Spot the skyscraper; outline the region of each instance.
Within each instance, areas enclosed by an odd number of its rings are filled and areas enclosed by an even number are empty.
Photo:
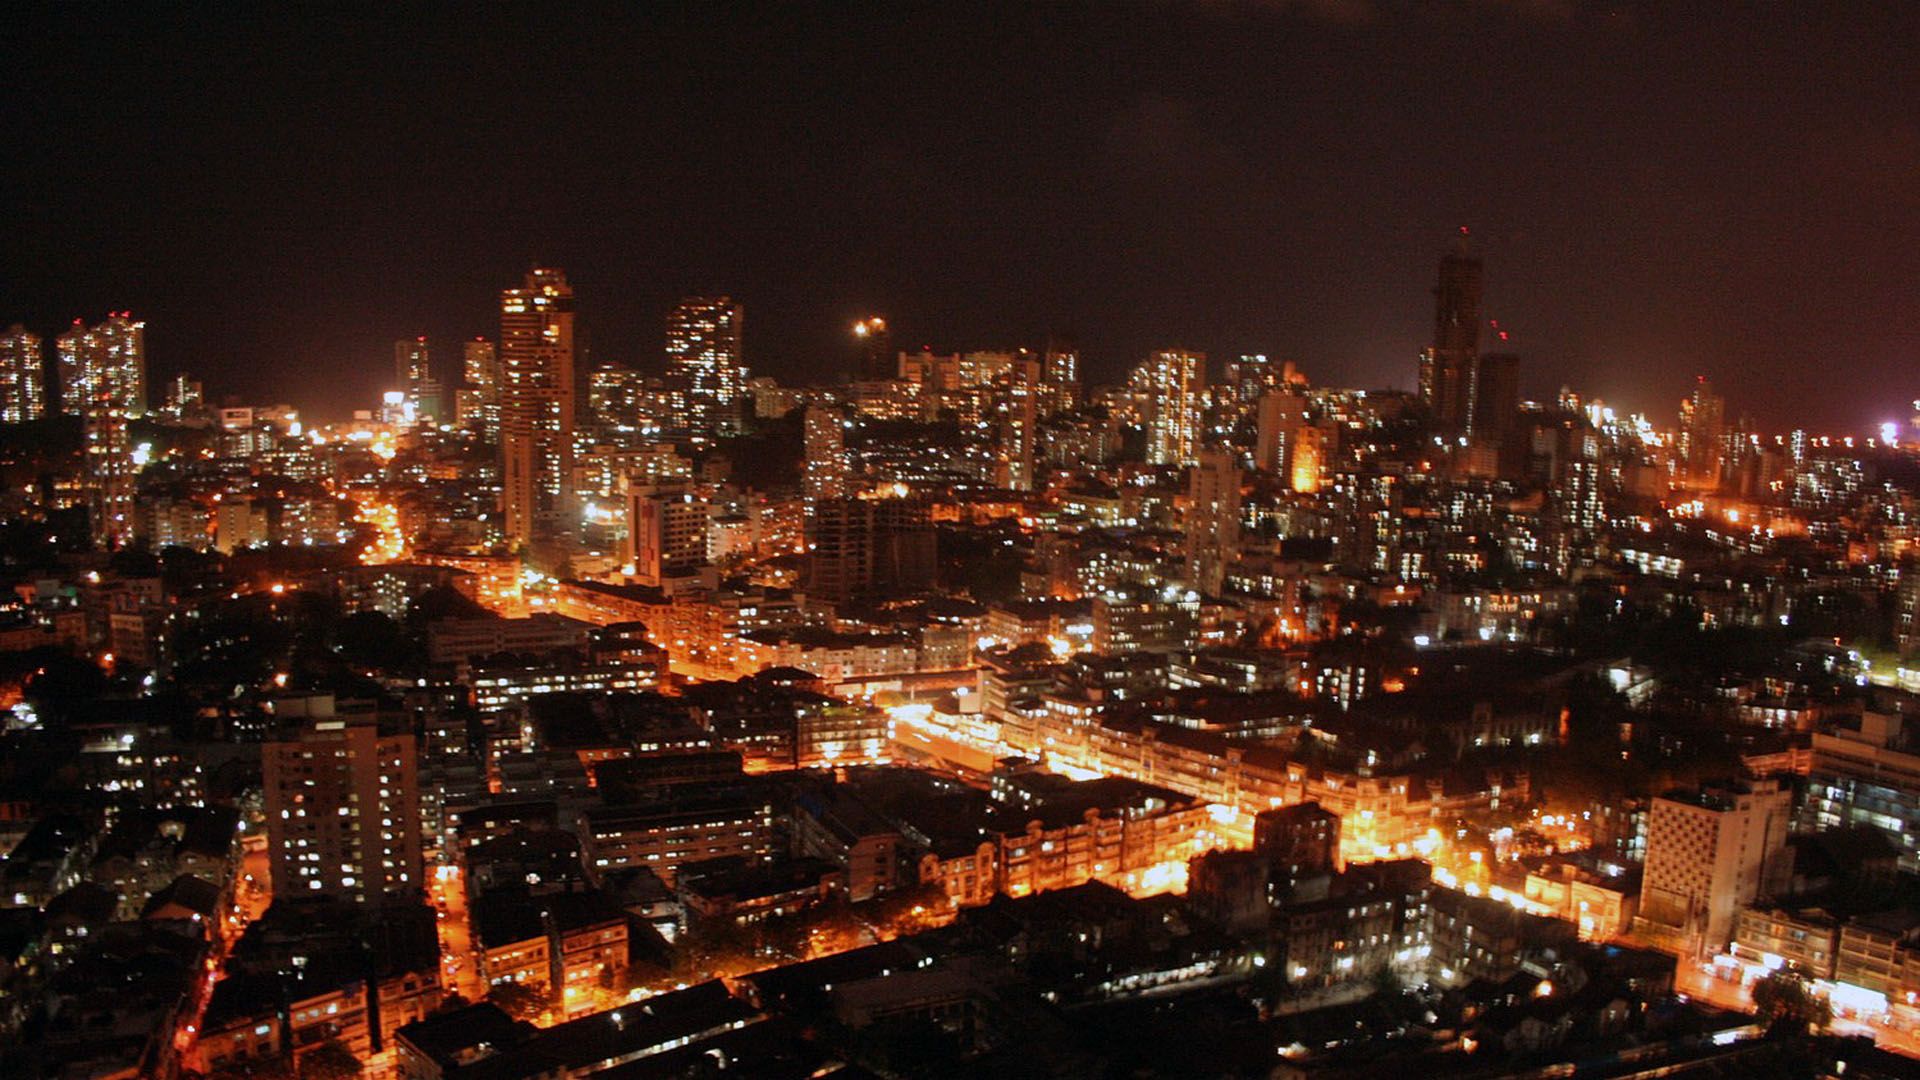
[[[1709,490],[1718,486],[1722,469],[1726,431],[1724,399],[1715,392],[1705,375],[1697,376],[1692,395],[1681,404],[1676,463],[1681,480],[1686,486]]]
[[[20,423],[39,419],[45,413],[45,378],[42,339],[16,323],[0,339],[0,423]]]
[[[1186,551],[1188,575],[1195,588],[1210,595],[1218,595],[1226,572],[1238,555],[1241,511],[1241,474],[1229,450],[1210,447],[1200,451],[1198,461],[1189,474]]]
[[[394,347],[397,388],[402,392],[406,404],[411,406],[414,417],[419,420],[438,420],[441,412],[441,389],[439,381],[432,378],[428,340],[423,336],[397,340]]]
[[[1519,357],[1509,353],[1489,353],[1476,356],[1471,365],[1471,375],[1462,427],[1469,438],[1486,442],[1502,442],[1510,435],[1518,417]]]
[[[1026,491],[1034,488],[1036,425],[1041,414],[1040,400],[1045,388],[1042,382],[1043,360],[1023,351],[1012,360],[1007,373],[994,385],[993,424],[995,467],[994,483],[1011,490]]]
[[[1080,358],[1076,347],[1066,339],[1050,337],[1045,348],[1043,367],[1043,416],[1075,408],[1080,394]]]
[[[132,320],[130,312],[115,312],[89,330],[78,318],[70,331],[56,340],[58,375],[62,411],[72,415],[83,415],[88,402],[110,403],[127,417],[138,417],[146,413],[146,369],[144,347],[144,321]]]
[[[396,388],[409,393],[430,376],[429,350],[426,336],[396,340],[394,347]]]
[[[135,529],[133,506],[136,465],[128,427],[130,420],[145,413],[144,322],[133,320],[129,312],[117,312],[89,330],[77,321],[73,329],[56,340],[62,411],[82,418],[87,460],[85,488],[94,543],[101,548],[117,548],[131,544]]]
[[[266,743],[262,756],[269,864],[274,897],[333,896],[366,902],[424,887],[416,738],[411,734],[383,734],[371,717],[317,717],[293,741]]]
[[[169,383],[163,408],[166,413],[175,419],[182,419],[200,411],[204,404],[204,388],[202,383],[193,379],[186,373],[180,373]]]
[[[1282,390],[1271,390],[1259,396],[1256,408],[1256,447],[1254,464],[1257,469],[1285,476],[1289,459],[1298,441],[1297,432],[1308,424],[1306,413],[1307,403],[1306,395]]]
[[[937,567],[935,537],[928,506],[915,498],[850,498],[822,500],[809,509],[807,536],[810,548],[806,585],[808,594],[835,601],[879,594],[895,599],[933,587]]]
[[[499,442],[500,369],[495,344],[484,338],[477,338],[463,344],[463,376],[466,386],[457,397],[457,423],[478,430],[487,443],[496,446]]]
[[[898,364],[893,352],[890,333],[886,319],[876,316],[871,316],[854,322],[852,331],[858,350],[854,374],[854,381],[879,381],[893,379],[898,375]]]
[[[1450,250],[1441,259],[1436,290],[1435,328],[1432,344],[1421,356],[1419,393],[1441,431],[1464,431],[1470,416],[1473,366],[1478,354],[1483,271],[1481,261],[1469,253],[1466,227],[1462,227]]]
[[[711,434],[737,428],[739,401],[744,392],[746,373],[742,365],[742,307],[726,296],[687,298],[677,305],[669,315],[666,338],[667,369],[670,381],[686,395],[689,426],[697,433]]]
[[[574,296],[563,270],[537,267],[529,272],[522,287],[503,291],[501,301],[501,336],[499,345],[503,531],[509,543],[522,547],[538,541],[563,541],[577,526],[571,482],[576,403],[574,371]]]
[[[843,420],[837,410],[816,404],[807,406],[804,415],[804,481],[805,495],[810,502],[843,498],[848,494],[849,465],[844,448]]]
[[[1202,397],[1205,387],[1205,354],[1179,350],[1168,350],[1155,353],[1133,372],[1133,388],[1144,393],[1148,462],[1163,465],[1188,465],[1195,460],[1202,421]]]

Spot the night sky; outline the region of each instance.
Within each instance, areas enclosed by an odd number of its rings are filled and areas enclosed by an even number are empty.
[[[1488,314],[1512,330],[1530,397],[1567,383],[1667,420],[1695,371],[1725,382],[1731,416],[1863,433],[1920,394],[1920,6],[1786,3],[1756,7],[1521,3],[1215,2],[1078,6],[666,6],[654,14],[445,11],[413,23],[10,10],[0,65],[5,88],[0,322],[22,320],[50,337],[73,318],[128,307],[148,320],[154,382],[183,367],[204,378],[211,396],[289,402],[328,416],[364,406],[391,375],[391,341],[423,331],[444,342],[440,371],[451,373],[460,337],[496,333],[495,295],[536,259],[567,268],[594,357],[659,370],[664,312],[679,295],[726,290],[746,305],[748,363],[757,371],[805,381],[845,370],[855,315],[887,314],[904,344],[970,349],[1039,342],[1049,330],[1077,338],[1096,377],[1113,377],[1151,348],[1183,343],[1223,358],[1252,350],[1296,358],[1318,383],[1411,387],[1415,354],[1430,335],[1433,267],[1450,232],[1467,223],[1486,262]]]

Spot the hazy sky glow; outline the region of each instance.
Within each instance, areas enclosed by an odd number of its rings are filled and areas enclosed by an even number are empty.
[[[1220,3],[779,8],[672,5],[642,23],[616,13],[459,12],[410,24],[321,19],[299,24],[57,10],[15,17],[3,50],[7,271],[0,278],[0,316],[51,333],[73,318],[127,307],[147,318],[155,372],[192,369],[220,392],[334,412],[365,403],[391,373],[391,340],[423,331],[444,342],[494,332],[493,296],[536,258],[567,268],[596,357],[658,368],[664,312],[679,294],[724,289],[745,302],[749,361],[759,371],[806,380],[847,364],[846,324],[868,309],[889,315],[903,343],[965,348],[1036,342],[1049,330],[1073,334],[1103,377],[1161,344],[1290,355],[1320,382],[1408,386],[1429,328],[1432,267],[1450,230],[1469,223],[1487,263],[1488,314],[1512,330],[1529,396],[1563,383],[1666,416],[1699,370],[1763,424],[1869,431],[1920,393],[1920,10],[1910,5],[1592,6],[1576,3]]]

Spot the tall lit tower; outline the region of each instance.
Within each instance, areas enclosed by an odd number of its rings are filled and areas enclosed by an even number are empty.
[[[130,312],[116,312],[90,329],[79,323],[56,341],[62,411],[81,417],[87,458],[85,488],[94,543],[101,548],[118,548],[131,543],[134,531],[133,498],[137,470],[128,427],[130,420],[145,413],[144,322],[132,319]]]
[[[1075,407],[1080,391],[1080,356],[1074,345],[1065,339],[1049,337],[1044,354],[1042,376],[1045,413],[1064,411]]]
[[[418,387],[430,377],[429,351],[426,336],[420,336],[415,338],[398,339],[394,346],[396,387],[411,395],[415,393]]]
[[[1226,571],[1238,556],[1240,536],[1241,500],[1241,474],[1230,451],[1218,448],[1208,448],[1199,452],[1198,462],[1189,475],[1187,530],[1187,568],[1194,587],[1212,596],[1219,593]]]
[[[500,396],[500,368],[495,344],[484,338],[477,338],[463,345],[463,377],[467,386],[458,393],[458,422],[465,426],[478,429],[487,443],[498,446],[500,430],[499,408]]]
[[[993,387],[993,451],[995,460],[994,483],[1015,491],[1033,491],[1035,479],[1036,426],[1042,414],[1041,402],[1047,388],[1044,382],[1044,360],[1022,349],[1013,357],[1005,375],[996,380]]]
[[[735,426],[739,399],[744,392],[746,373],[742,365],[742,307],[727,296],[686,298],[672,310],[668,319],[666,341],[668,375],[686,394],[690,424],[696,432],[710,433]]]
[[[1261,470],[1285,476],[1287,464],[1299,442],[1298,431],[1307,425],[1307,397],[1303,394],[1281,390],[1269,390],[1259,397],[1256,406],[1256,445],[1254,465]]]
[[[1464,429],[1470,417],[1473,369],[1478,353],[1483,277],[1482,261],[1470,254],[1467,229],[1463,226],[1439,264],[1433,342],[1420,359],[1420,394],[1439,427],[1446,430]]]
[[[84,416],[83,405],[89,401],[108,401],[130,418],[146,414],[146,370],[144,346],[144,322],[132,320],[130,312],[113,312],[107,319],[89,329],[77,318],[72,329],[56,340],[58,376],[62,412]]]
[[[1133,387],[1146,395],[1147,449],[1149,463],[1167,465],[1188,465],[1195,460],[1202,423],[1202,398],[1205,388],[1205,354],[1180,350],[1156,352],[1133,372]]]
[[[1695,488],[1712,489],[1718,485],[1722,469],[1726,429],[1724,399],[1714,391],[1710,382],[1703,375],[1697,377],[1693,392],[1681,405],[1677,450],[1678,464],[1684,484]]]
[[[45,412],[44,354],[40,337],[16,323],[0,337],[0,423],[20,423],[39,419]]]
[[[889,328],[885,319],[877,316],[869,316],[853,323],[852,332],[858,348],[858,353],[854,377],[855,381],[881,381],[895,378],[898,373],[898,363],[893,353]]]
[[[330,896],[364,903],[419,890],[423,884],[422,834],[419,813],[419,776],[416,741],[412,733],[383,733],[375,723],[342,717],[318,717],[289,741],[271,742],[262,747],[263,787],[268,828],[268,864],[275,897]]]
[[[844,447],[843,421],[838,411],[819,405],[809,405],[804,411],[804,482],[805,494],[810,503],[843,498],[848,494],[849,466]]]
[[[395,341],[394,349],[397,386],[417,419],[437,421],[442,417],[441,383],[432,377],[428,340],[423,336]]]
[[[576,524],[571,483],[576,401],[574,386],[574,295],[563,270],[537,267],[529,272],[522,287],[504,290],[501,297],[500,382],[499,386],[504,532],[509,542],[518,545],[564,538]]]

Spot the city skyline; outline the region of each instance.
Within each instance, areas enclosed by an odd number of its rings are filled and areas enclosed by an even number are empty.
[[[1636,411],[1665,411],[1698,372],[1728,386],[1753,373],[1775,390],[1745,405],[1768,427],[1865,431],[1911,393],[1885,384],[1911,367],[1916,317],[1895,282],[1914,279],[1913,130],[1899,120],[1912,73],[1884,50],[1910,36],[1911,13],[1763,12],[1739,23],[1642,8],[1469,6],[1447,16],[1388,5],[1166,5],[1131,7],[1106,20],[1081,7],[1011,14],[1006,37],[927,13],[876,26],[852,13],[764,18],[742,28],[714,93],[677,79],[716,44],[709,29],[668,12],[639,27],[576,16],[553,27],[581,56],[578,72],[544,83],[540,55],[504,86],[466,76],[515,25],[339,26],[234,27],[236,51],[353,56],[387,72],[366,86],[339,88],[308,68],[243,71],[256,103],[216,129],[198,120],[206,101],[181,79],[130,80],[132,56],[173,75],[221,64],[188,24],[48,19],[7,77],[44,107],[21,114],[9,223],[23,257],[47,271],[0,287],[0,316],[48,337],[75,314],[124,307],[149,319],[157,375],[185,370],[251,398],[269,397],[278,377],[324,364],[342,374],[299,405],[337,416],[378,386],[391,341],[421,333],[451,343],[485,331],[492,284],[537,260],[569,268],[580,290],[587,355],[650,369],[660,361],[659,322],[681,296],[728,293],[756,312],[744,346],[758,373],[811,382],[846,361],[845,326],[873,311],[888,313],[903,347],[994,348],[1072,334],[1097,382],[1174,343],[1218,356],[1268,352],[1346,385],[1412,388],[1408,358],[1428,343],[1423,303],[1438,235],[1467,223],[1488,265],[1487,314],[1511,330],[1530,398],[1569,382]],[[92,168],[141,115],[175,132],[134,176]],[[64,40],[90,32],[88,97],[55,95],[47,66]],[[1204,75],[1145,75],[1147,43],[1209,56]],[[924,64],[997,74],[984,94],[910,79]],[[1490,58],[1437,76],[1408,74],[1408,57],[1444,48]],[[467,123],[497,124],[502,140],[483,153],[446,137],[453,110]],[[818,64],[851,80],[840,97],[782,93]],[[405,40],[420,46],[420,65],[372,64]],[[519,170],[534,146],[578,168]],[[291,168],[292,156],[326,163],[327,187]],[[338,136],[349,115],[380,118],[350,142]],[[612,60],[626,42],[645,47],[633,71]],[[234,178],[199,171],[214,158],[231,159]],[[1091,56],[1137,57],[1117,75]],[[287,148],[268,156],[243,152],[270,139]],[[408,144],[418,173],[393,172]],[[317,228],[289,231],[294,207]],[[846,63],[856,39],[868,66]]]
[[[1920,375],[1920,123],[1920,8],[1699,8],[1589,0],[1069,0],[1041,5],[490,7],[204,18],[196,8],[8,13],[0,334],[0,1077],[172,1080],[758,1080],[1666,1076],[1897,1080],[1920,1064]]]

